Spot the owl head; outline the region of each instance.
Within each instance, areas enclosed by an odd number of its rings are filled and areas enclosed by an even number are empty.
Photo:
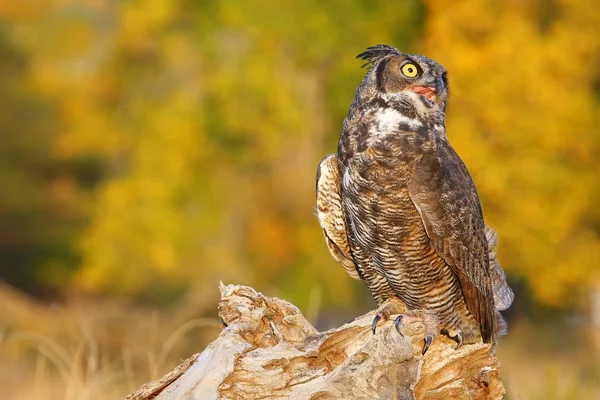
[[[424,117],[428,115],[444,113],[448,96],[447,75],[445,68],[435,61],[421,55],[404,54],[394,47],[387,45],[378,45],[369,48],[356,57],[368,61],[362,66],[370,66],[369,71],[357,91],[357,96],[362,102],[374,99],[383,100],[406,115],[413,117]]]

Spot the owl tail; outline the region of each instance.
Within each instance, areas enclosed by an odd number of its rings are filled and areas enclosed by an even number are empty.
[[[498,336],[507,335],[507,324],[503,317],[499,311],[507,309],[512,303],[514,299],[514,294],[512,290],[508,285],[505,274],[496,256],[495,249],[498,241],[498,237],[495,231],[487,225],[486,228],[486,238],[488,242],[489,256],[490,274],[492,282],[492,287],[494,295],[494,300],[496,311],[496,331]]]
[[[499,311],[496,311],[496,329],[498,336],[502,336],[507,334],[508,333],[507,324],[503,317]]]
[[[485,232],[488,243],[490,274],[492,284],[492,288],[494,296],[494,301],[496,309],[501,311],[507,309],[512,303],[514,299],[514,294],[512,290],[508,285],[505,274],[496,256],[495,250],[498,240],[496,232],[487,225]],[[506,326],[505,321],[502,325]]]

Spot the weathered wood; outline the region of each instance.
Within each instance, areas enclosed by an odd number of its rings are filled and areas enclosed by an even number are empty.
[[[374,313],[368,313],[338,328],[320,333],[306,320],[297,307],[281,299],[267,297],[249,287],[220,284],[221,298],[218,309],[226,328],[200,355],[193,356],[162,379],[145,385],[137,392],[128,396],[126,400],[223,399],[420,399],[502,399],[504,391],[499,375],[499,362],[490,352],[490,346],[482,343],[466,345],[455,351],[456,343],[439,334],[424,357],[420,356],[424,333],[421,325],[415,323],[404,328],[405,337],[398,334],[389,323],[379,328],[376,335],[372,335],[370,328]]]

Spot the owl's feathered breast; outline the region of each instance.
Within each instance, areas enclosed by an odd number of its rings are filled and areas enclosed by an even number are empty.
[[[432,251],[419,214],[410,197],[408,190],[409,179],[414,172],[415,164],[425,151],[434,151],[435,145],[430,138],[430,131],[418,121],[404,117],[393,109],[374,108],[360,114],[358,119],[345,124],[338,151],[348,237],[358,268],[365,274],[372,268],[385,275],[407,295],[409,304],[417,308],[419,301],[407,285],[407,275],[414,281],[425,281],[439,277],[439,271],[427,271],[407,261],[413,257],[422,259]]]

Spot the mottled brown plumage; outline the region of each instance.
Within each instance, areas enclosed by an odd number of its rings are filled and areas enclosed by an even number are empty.
[[[480,203],[472,180],[465,166],[446,139],[444,113],[448,95],[446,70],[438,63],[423,56],[403,54],[393,47],[378,45],[359,55],[371,67],[358,89],[343,127],[337,154],[328,155],[320,164],[317,179],[317,201],[316,212],[330,252],[352,277],[362,279],[381,308],[374,322],[374,329],[379,319],[388,317],[390,312],[386,307],[390,300],[400,299],[408,311],[396,318],[396,328],[416,320],[424,322],[426,333],[424,352],[440,329],[456,338],[459,343],[479,340],[495,343],[501,319],[497,310],[507,308],[512,301],[512,292],[506,283],[504,274],[488,241],[495,243],[495,233],[484,225]]]

